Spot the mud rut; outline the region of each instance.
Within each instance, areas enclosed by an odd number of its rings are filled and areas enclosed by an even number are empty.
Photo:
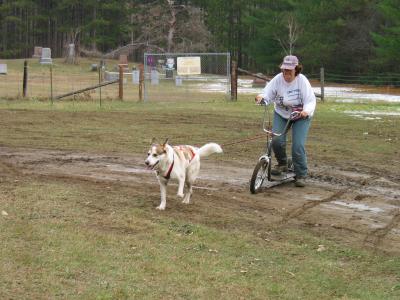
[[[132,195],[141,195],[147,199],[143,207],[155,214],[165,214],[182,219],[228,229],[238,229],[253,232],[259,237],[267,241],[275,232],[284,227],[305,228],[325,238],[376,251],[400,254],[400,184],[383,176],[338,170],[331,166],[316,167],[312,168],[309,184],[304,188],[297,188],[290,182],[268,189],[256,195],[250,195],[248,183],[253,169],[242,165],[216,162],[212,157],[203,160],[199,179],[196,182],[191,205],[184,205],[176,196],[176,182],[170,182],[167,197],[167,211],[159,212],[154,209],[159,203],[159,189],[154,173],[145,169],[143,161],[145,156],[135,155],[108,155],[80,153],[52,150],[0,147],[0,164],[7,166],[6,172],[16,172],[20,174],[67,180],[82,180],[116,189],[121,185],[132,187]]]

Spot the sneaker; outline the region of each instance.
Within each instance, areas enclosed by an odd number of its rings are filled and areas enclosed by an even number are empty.
[[[287,172],[288,170],[286,163],[285,165],[280,165],[281,164],[274,166],[274,167],[271,171],[271,175],[278,176],[282,174],[282,172]]]
[[[304,177],[297,177],[294,183],[296,187],[305,187],[306,185],[306,178]]]

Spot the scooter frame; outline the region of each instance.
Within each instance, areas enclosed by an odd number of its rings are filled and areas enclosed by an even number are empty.
[[[288,168],[287,172],[283,172],[282,175],[276,176],[271,176],[272,154],[272,137],[278,136],[285,135],[290,129],[292,125],[299,116],[300,112],[298,111],[293,111],[290,116],[286,124],[284,129],[281,133],[277,133],[272,131],[272,125],[270,119],[268,107],[263,100],[260,105],[264,106],[264,112],[262,126],[262,130],[267,134],[267,140],[265,153],[260,156],[258,161],[254,169],[252,176],[250,180],[250,193],[255,194],[262,190],[264,182],[267,182],[266,188],[281,184],[288,181],[294,179],[295,175],[293,167],[292,159],[288,157],[287,165],[288,163]]]

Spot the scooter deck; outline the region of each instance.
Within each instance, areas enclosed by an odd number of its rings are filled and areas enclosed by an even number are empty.
[[[270,187],[274,186],[287,182],[291,180],[294,180],[295,176],[295,173],[293,172],[286,172],[288,173],[284,173],[281,175],[275,176],[271,176],[271,180],[270,181],[266,181],[266,187]]]

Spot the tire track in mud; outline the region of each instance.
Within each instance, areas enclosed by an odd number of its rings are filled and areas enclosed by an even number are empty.
[[[311,209],[324,203],[332,202],[345,194],[354,190],[359,187],[353,186],[349,186],[349,187],[342,189],[327,197],[323,199],[318,201],[306,202],[301,206],[291,210],[285,214],[279,222],[275,224],[278,228],[283,226],[293,219],[296,219]],[[400,209],[396,209],[392,215],[391,221],[384,226],[385,227],[375,229],[366,234],[363,244],[371,248],[375,251],[377,251],[382,242],[392,229],[400,225]],[[380,178],[382,176],[372,176],[371,178],[365,179],[360,182],[360,186],[364,186]],[[354,199],[358,202],[364,198],[364,195],[356,195]]]
[[[364,240],[364,246],[370,247],[371,248],[375,251],[377,251],[383,240],[389,233],[392,229],[400,225],[400,209],[397,209],[394,214],[393,217],[387,225],[381,228],[379,228],[375,229],[368,234],[367,235]]]
[[[291,220],[296,218],[303,214],[310,209],[319,205],[323,203],[330,202],[337,199],[339,197],[346,193],[349,189],[344,189],[338,191],[332,195],[324,199],[316,201],[308,202],[304,203],[303,205],[292,210],[287,213],[283,216],[281,221],[278,222],[277,226],[282,226]]]
[[[355,189],[357,187],[351,186],[348,187],[337,191],[335,193],[321,200],[309,202],[304,203],[303,205],[292,210],[288,212],[283,216],[281,221],[277,224],[279,225],[283,225],[292,219],[296,218],[308,211],[308,210],[325,203],[331,202],[338,199],[340,197],[346,193],[351,191]],[[381,176],[372,176],[372,177],[362,180],[360,183],[361,186],[367,185],[369,183],[379,178]],[[359,195],[358,195],[354,198],[357,198],[359,202],[360,201],[359,199]]]

